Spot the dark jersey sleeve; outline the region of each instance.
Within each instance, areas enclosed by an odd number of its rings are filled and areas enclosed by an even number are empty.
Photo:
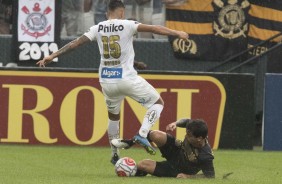
[[[205,146],[201,149],[199,156],[199,160],[201,169],[204,175],[208,178],[214,178],[215,176],[215,171],[213,163],[214,156],[210,146],[207,141]]]
[[[214,178],[215,176],[215,172],[213,162],[212,160],[209,160],[205,162],[206,163],[201,164],[201,168],[203,173],[205,176],[205,177],[210,178]]]
[[[176,124],[177,127],[186,128],[187,123],[191,122],[190,121],[190,119],[181,119],[177,121]]]

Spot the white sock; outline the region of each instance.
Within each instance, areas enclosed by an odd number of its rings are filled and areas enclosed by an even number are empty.
[[[154,124],[158,119],[159,118],[164,106],[160,104],[154,104],[154,105],[150,107],[147,111],[142,123],[142,125],[139,131],[139,135],[146,138],[149,131]]]
[[[110,144],[112,152],[112,157],[115,153],[119,154],[119,150],[116,147],[112,146],[111,141],[111,140],[119,138],[119,121],[113,121],[109,119],[108,122],[108,137]]]

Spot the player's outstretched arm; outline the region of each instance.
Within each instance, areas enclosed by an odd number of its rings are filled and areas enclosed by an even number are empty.
[[[189,124],[190,119],[188,119],[184,118],[184,119],[177,120],[176,122],[173,122],[167,125],[166,128],[167,131],[172,131],[176,129],[176,127],[178,127],[185,128],[187,124],[188,122]]]
[[[143,24],[139,24],[137,30],[139,32],[150,32],[155,34],[171,36],[177,36],[179,38],[184,39],[188,39],[189,35],[186,32],[182,31],[181,31],[170,29],[166,27],[158,25],[151,25]]]
[[[56,52],[55,52],[50,55],[45,57],[41,60],[36,63],[39,67],[46,67],[44,66],[52,62],[53,59],[66,53],[73,50],[78,47],[88,42],[90,42],[90,39],[84,35],[83,35],[78,38],[70,42],[64,46]]]

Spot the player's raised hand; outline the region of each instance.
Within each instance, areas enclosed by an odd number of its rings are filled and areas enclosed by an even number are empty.
[[[183,173],[179,173],[176,178],[190,178],[191,176]]]
[[[166,127],[166,131],[172,131],[176,129],[176,122],[175,122],[168,124]]]
[[[49,64],[51,61],[52,63],[52,61],[54,58],[50,56],[47,56],[45,57],[41,60],[36,63],[39,67],[45,67],[45,65]]]
[[[183,31],[178,31],[178,37],[181,39],[187,40],[189,37],[188,33],[187,33]]]

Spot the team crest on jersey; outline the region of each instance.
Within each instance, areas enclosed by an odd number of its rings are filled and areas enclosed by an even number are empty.
[[[47,34],[48,34],[51,29],[51,24],[48,25],[48,21],[47,20],[46,15],[53,11],[52,10],[48,5],[42,12],[42,8],[39,3],[35,3],[31,11],[27,6],[23,6],[21,9],[21,10],[26,16],[25,22],[21,24],[21,28],[24,32],[22,33],[36,38],[41,37]]]
[[[250,3],[246,0],[244,0],[240,3],[238,3],[238,0],[228,0],[226,6],[225,3],[221,0],[213,0],[213,4],[214,3],[216,7],[214,8],[219,8],[218,20],[213,22],[213,28],[215,32],[215,35],[219,35],[222,37],[230,39],[234,39],[239,37],[242,36],[246,37],[246,33],[248,30],[248,23],[246,23],[246,19],[245,15],[246,11],[250,6]]]

